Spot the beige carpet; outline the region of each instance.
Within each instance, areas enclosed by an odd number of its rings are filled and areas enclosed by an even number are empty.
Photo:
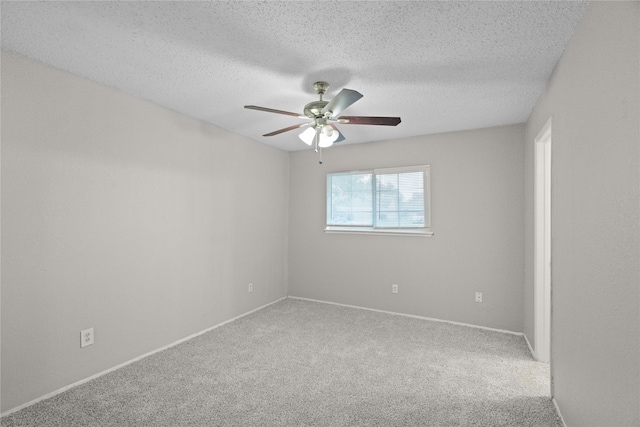
[[[533,361],[523,337],[461,326],[309,301],[286,299],[252,314],[1,419],[2,426],[338,426],[561,426],[548,393],[548,366]]]

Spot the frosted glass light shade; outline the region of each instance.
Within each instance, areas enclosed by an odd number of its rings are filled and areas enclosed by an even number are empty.
[[[339,136],[339,132],[334,130],[331,136],[327,136],[323,133],[320,134],[319,146],[323,148],[330,147],[337,140]]]
[[[303,142],[308,145],[314,144],[313,143],[313,138],[315,138],[316,134],[316,130],[313,128],[307,128],[306,130],[299,135],[298,135]]]
[[[299,138],[305,143],[310,146],[312,145],[314,138],[316,134],[316,130],[314,128],[310,127],[303,132],[299,135]]]

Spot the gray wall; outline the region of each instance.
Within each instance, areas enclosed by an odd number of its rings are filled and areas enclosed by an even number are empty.
[[[334,147],[324,152],[324,164],[319,166],[316,152],[300,151],[292,153],[290,163],[289,295],[467,323],[521,332],[523,324],[524,233],[524,125],[509,126],[419,137],[401,140]],[[430,163],[432,178],[432,226],[435,236],[431,238],[381,235],[341,235],[324,233],[326,178],[328,172]],[[474,303],[475,291],[483,291],[484,303]],[[399,294],[391,294],[391,283],[399,284]]]
[[[284,153],[7,52],[2,52],[2,412],[287,295],[287,274],[292,295],[524,332],[533,343],[533,139],[549,117],[553,115],[553,285],[552,368],[555,396],[568,425],[640,425],[640,209],[639,2],[592,2],[525,127],[519,125],[332,148],[324,152],[325,165],[319,166],[314,152]],[[425,163],[432,166],[434,238],[324,234],[326,172]],[[94,326],[97,343],[80,350],[79,330]],[[473,292],[483,291],[485,303],[473,303]],[[391,294],[390,283],[400,284],[400,294]],[[256,284],[253,294],[245,292],[248,281]]]
[[[552,312],[551,362],[554,394],[568,426],[621,426],[640,425],[640,301],[639,200],[640,184],[639,143],[640,139],[639,80],[640,2],[592,2],[567,47],[526,126],[526,237],[525,333],[533,342],[533,140],[548,118],[553,117],[552,140]]]
[[[287,291],[286,273],[288,154],[71,75],[9,53],[2,52],[2,412],[285,296]],[[79,330],[95,327],[95,345],[80,349]],[[254,282],[254,293],[247,293],[248,282]]]

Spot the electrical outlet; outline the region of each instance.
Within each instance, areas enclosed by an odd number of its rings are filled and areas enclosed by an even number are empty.
[[[80,332],[81,336],[81,347],[85,347],[93,344],[94,342],[94,330],[95,329],[91,328],[87,329]]]
[[[249,283],[248,288],[248,292],[253,292],[253,283]]]
[[[398,292],[398,285],[396,284],[392,284],[392,293],[397,294]]]
[[[481,303],[482,301],[482,292],[476,292],[475,295],[475,302]]]

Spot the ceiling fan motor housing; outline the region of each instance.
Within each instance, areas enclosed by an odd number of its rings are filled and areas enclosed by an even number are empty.
[[[322,120],[325,115],[322,111],[329,102],[322,99],[323,96],[326,92],[329,86],[329,83],[322,81],[318,81],[313,84],[313,86],[316,92],[320,98],[318,101],[314,101],[309,103],[305,105],[304,110],[304,114],[308,117],[314,120],[316,125],[323,125],[326,123]],[[321,124],[319,120],[323,122]]]
[[[305,105],[304,110],[304,114],[308,117],[312,119],[316,119],[324,117],[324,113],[321,112],[329,102],[320,100],[318,101],[313,101]]]

